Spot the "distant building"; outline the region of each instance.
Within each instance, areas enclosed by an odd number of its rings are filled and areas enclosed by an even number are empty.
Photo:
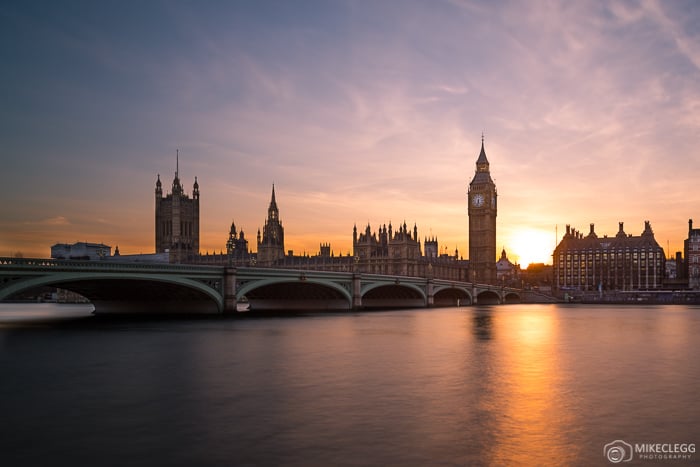
[[[496,263],[497,282],[500,284],[509,285],[513,284],[518,285],[520,270],[520,266],[511,262],[508,258],[504,247],[500,258]]]
[[[271,200],[268,210],[268,216],[265,222],[262,233],[258,229],[257,242],[257,265],[262,266],[272,266],[280,259],[284,257],[284,230],[279,217],[279,210],[276,203],[275,194],[275,189],[273,184]]]
[[[665,269],[664,288],[672,290],[682,290],[688,288],[688,280],[685,268],[686,264],[683,258],[683,252],[679,251],[675,253],[675,257],[667,258],[665,262]]]
[[[394,232],[392,224],[381,226],[377,232],[372,232],[370,225],[366,226],[364,233],[358,233],[357,227],[353,226],[353,255],[355,259],[354,271],[361,273],[426,277],[464,281],[469,281],[469,261],[459,259],[458,250],[454,251],[454,256],[445,253],[440,256],[437,238],[425,239],[425,256],[421,255],[421,249],[418,237],[418,230],[415,224],[412,232],[408,230],[406,223],[400,226],[398,231]]]
[[[619,230],[615,237],[605,236],[599,239],[594,230],[594,225],[590,224],[590,233],[586,236],[567,225],[565,235],[554,251],[554,286],[558,291],[575,290],[583,291],[608,290],[630,291],[662,288],[665,269],[665,256],[663,250],[656,241],[649,221],[645,221],[645,228],[640,236],[627,235],[623,229],[623,223],[619,222]]]
[[[667,283],[670,280],[674,280],[678,279],[677,272],[677,264],[675,260],[667,260],[665,263],[665,278]]]
[[[86,260],[102,260],[111,257],[111,246],[99,243],[78,242],[71,245],[62,243],[56,244],[51,247],[51,259],[57,259]]]
[[[119,250],[119,246],[116,246],[114,254],[107,259],[111,262],[130,263],[170,263],[170,252],[142,254],[144,253],[122,255]]]
[[[546,265],[543,263],[530,263],[526,269],[520,272],[521,284],[526,288],[536,289],[542,291],[551,291],[553,269],[553,265]]]
[[[688,237],[684,242],[685,270],[685,276],[688,280],[688,287],[692,289],[696,289],[700,288],[700,229],[693,229],[693,222],[690,218],[688,222],[689,226]]]
[[[245,238],[245,234],[242,228],[238,234],[234,222],[232,222],[229,234],[229,237],[226,244],[226,251],[227,257],[230,259],[229,264],[247,265],[251,259],[251,254],[248,249],[248,242]]]
[[[437,258],[439,255],[438,242],[436,237],[428,238],[424,238],[424,256],[427,258]]]
[[[176,163],[175,176],[172,185],[172,192],[163,197],[162,184],[159,175],[156,183],[155,196],[155,231],[156,253],[170,252],[170,261],[175,262],[181,262],[194,255],[199,253],[199,205],[200,193],[196,176],[193,186],[192,199],[185,193],[180,181],[178,171],[178,163]]]
[[[380,228],[378,233],[372,233],[370,225],[366,226],[365,232],[358,235],[356,225],[353,229],[353,254],[357,260],[358,271],[367,273],[412,276],[418,275],[418,264],[421,257],[421,249],[416,226],[414,224],[413,233],[409,232],[405,222],[399,226],[399,230],[394,233],[391,221],[387,229],[386,224]]]

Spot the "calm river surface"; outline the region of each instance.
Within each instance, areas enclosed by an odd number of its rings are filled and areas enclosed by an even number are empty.
[[[0,306],[0,465],[189,466],[212,465],[378,466],[483,465],[609,465],[603,446],[619,439],[633,446],[644,443],[700,444],[700,307],[650,306],[521,305],[260,317],[151,320],[105,319],[89,316],[90,306],[4,304]],[[700,463],[700,452],[689,459],[642,459],[637,452],[623,465],[687,465]]]

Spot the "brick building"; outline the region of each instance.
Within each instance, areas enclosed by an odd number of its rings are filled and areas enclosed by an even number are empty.
[[[572,290],[586,291],[603,290],[619,290],[623,291],[657,289],[662,288],[665,269],[665,258],[663,250],[656,241],[649,221],[645,221],[645,228],[640,236],[627,235],[623,229],[623,223],[619,222],[619,232],[613,237],[598,237],[594,230],[594,225],[590,224],[590,232],[586,236],[567,225],[565,235],[554,251],[554,288],[559,291]]]

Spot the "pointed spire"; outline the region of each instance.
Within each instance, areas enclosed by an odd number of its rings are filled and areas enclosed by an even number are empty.
[[[482,141],[480,153],[476,163],[477,165],[478,166],[484,164],[488,167],[489,162],[488,161],[485,153],[484,142],[484,136],[482,132]]]
[[[181,186],[179,178],[179,150],[176,150],[176,168],[175,175],[172,186],[172,193],[175,195],[181,195],[183,192],[182,186]]]
[[[272,191],[270,204],[268,210],[268,220],[277,219],[279,215],[279,210],[276,203],[275,189],[274,182],[272,186]]]

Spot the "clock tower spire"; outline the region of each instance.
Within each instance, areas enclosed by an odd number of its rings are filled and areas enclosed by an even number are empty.
[[[497,206],[497,193],[495,184],[490,176],[490,166],[484,149],[484,137],[482,133],[481,150],[476,162],[476,169],[475,174],[469,186],[468,195],[469,237],[469,255],[471,279],[479,283],[496,283],[496,228]]]

